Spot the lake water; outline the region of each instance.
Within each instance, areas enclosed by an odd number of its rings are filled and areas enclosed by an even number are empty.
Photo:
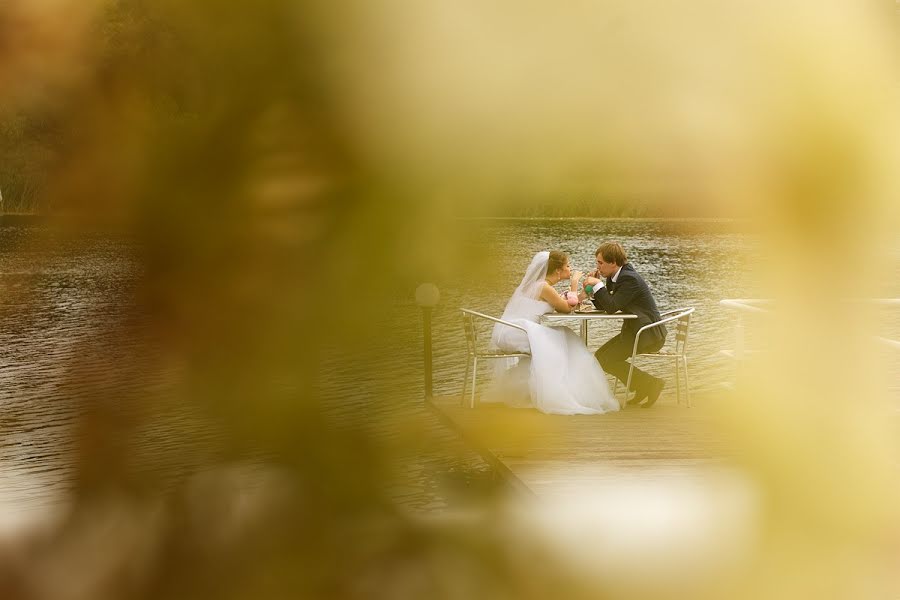
[[[111,401],[127,407],[136,389],[152,386],[164,391],[171,382],[157,369],[123,373],[104,367],[105,358],[125,354],[151,359],[160,350],[146,347],[145,322],[131,310],[131,296],[142,272],[134,242],[104,234],[81,234],[74,238],[44,227],[0,227],[0,421],[0,514],[12,519],[18,513],[60,506],[76,481],[73,448],[80,396],[91,393],[83,380],[74,381],[68,376],[71,365],[87,363]],[[498,316],[534,253],[548,248],[568,251],[574,268],[592,269],[597,244],[615,238],[627,248],[632,263],[648,282],[661,309],[695,306],[689,345],[692,384],[695,394],[713,394],[732,366],[719,352],[731,346],[733,313],[718,304],[721,299],[766,296],[745,276],[755,255],[755,236],[738,223],[725,221],[558,220],[472,222],[471,255],[488,257],[497,266],[493,275],[478,278],[460,277],[439,280],[441,302],[434,312],[434,386],[436,395],[459,394],[464,370],[464,341],[458,309],[462,306]],[[372,437],[395,448],[390,494],[401,506],[419,511],[460,505],[494,491],[495,483],[487,466],[423,407],[421,321],[411,288],[399,296],[393,311],[384,316],[400,343],[364,352],[367,368],[363,373],[343,356],[322,364],[323,398],[331,423],[356,427],[363,423]],[[213,452],[185,452],[183,435],[174,444],[170,431],[186,432],[195,449],[215,446],[215,431],[184,406],[154,420],[140,435],[140,443],[154,460],[146,469],[169,473],[189,473],[198,466],[183,458],[204,456],[213,461]],[[619,324],[592,325],[588,346],[595,348],[616,333]],[[900,339],[900,321],[893,316],[886,324],[886,336]],[[409,443],[410,426],[418,432],[415,443]],[[669,388],[660,402],[675,401]],[[900,281],[895,270],[890,281]]]

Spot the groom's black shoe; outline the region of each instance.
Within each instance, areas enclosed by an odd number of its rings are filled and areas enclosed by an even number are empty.
[[[637,390],[636,388],[634,397],[626,402],[626,406],[633,406],[637,405],[644,400],[648,396],[648,392],[645,390]]]
[[[649,408],[653,406],[658,399],[664,386],[664,380],[656,378],[649,386],[647,390],[647,402],[641,405],[642,408]]]

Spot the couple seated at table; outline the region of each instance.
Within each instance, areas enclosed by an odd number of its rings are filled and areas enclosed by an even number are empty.
[[[532,406],[545,413],[558,414],[600,414],[620,409],[609,388],[605,373],[610,373],[626,384],[629,368],[627,360],[631,355],[636,334],[641,327],[660,320],[660,314],[647,284],[628,262],[624,249],[617,242],[606,242],[595,252],[597,268],[585,278],[583,291],[577,291],[584,273],[572,271],[566,254],[558,251],[537,253],[508,303],[501,319],[523,327],[525,331],[499,324],[493,330],[492,345],[506,351],[530,352],[531,358],[509,359],[499,372],[487,401],[501,400],[515,406]],[[620,312],[633,314],[637,317],[624,320],[621,331],[592,355],[578,336],[566,327],[550,327],[539,324],[541,315],[555,312],[570,313],[584,300],[590,300],[595,308],[608,313]],[[656,403],[664,384],[662,380],[634,367],[631,388],[636,394],[629,402],[647,408]],[[638,351],[655,353],[665,342],[665,325],[646,330],[641,336]],[[570,280],[570,289],[562,296],[553,286],[564,280]]]

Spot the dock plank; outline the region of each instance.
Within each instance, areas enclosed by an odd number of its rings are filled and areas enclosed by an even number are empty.
[[[626,477],[659,479],[661,473],[680,474],[705,470],[723,463],[724,444],[708,411],[669,404],[658,405],[649,410],[633,408],[603,415],[558,416],[544,414],[532,409],[511,408],[501,405],[482,405],[474,409],[462,407],[457,397],[433,398],[428,405],[446,424],[454,429],[491,465],[517,489],[540,497],[577,493],[586,486]]]

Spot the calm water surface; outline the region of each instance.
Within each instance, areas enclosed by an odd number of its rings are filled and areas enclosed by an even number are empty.
[[[75,486],[74,442],[79,435],[77,415],[93,407],[85,402],[102,403],[108,427],[126,426],[129,433],[121,446],[104,450],[129,456],[132,466],[149,478],[155,475],[168,476],[195,468],[184,457],[204,457],[198,449],[209,445],[215,434],[187,407],[159,411],[152,420],[135,419],[149,390],[157,397],[165,396],[176,375],[159,371],[159,349],[148,343],[148,322],[135,312],[134,292],[142,274],[134,242],[107,234],[66,235],[58,229],[39,226],[2,226],[0,232],[0,405],[0,527],[15,525],[18,518],[50,513],[64,506],[69,491]]]
[[[126,239],[84,233],[75,239],[41,227],[1,227],[0,232],[0,422],[0,519],[12,519],[18,513],[59,507],[74,484],[73,437],[79,398],[91,383],[68,378],[68,366],[78,364],[97,379],[93,382],[117,393],[108,401],[127,407],[133,391],[152,385],[165,393],[169,377],[157,369],[124,373],[105,367],[105,358],[126,353],[151,360],[158,349],[146,347],[145,323],[130,310],[132,295],[141,272],[134,244]],[[651,286],[661,308],[696,307],[690,341],[692,383],[695,393],[712,395],[731,367],[719,351],[730,346],[733,314],[717,305],[722,298],[765,297],[745,275],[755,254],[755,236],[734,222],[716,221],[551,220],[472,222],[473,255],[495,259],[496,274],[483,279],[461,278],[438,281],[443,299],[434,313],[434,383],[436,395],[459,393],[464,369],[464,344],[458,310],[462,306],[499,315],[535,251],[558,248],[569,252],[573,266],[585,270],[593,267],[595,247],[602,241],[615,238],[627,248],[631,261]],[[490,472],[480,459],[423,408],[421,320],[410,289],[385,318],[403,344],[360,350],[360,358],[369,368],[362,371],[345,356],[324,363],[322,373],[327,410],[334,424],[361,427],[393,449],[395,471],[390,493],[400,505],[418,511],[462,505],[495,489]],[[184,407],[141,430],[139,443],[153,460],[145,466],[150,471],[188,473],[199,465],[184,462],[183,456],[213,457],[197,449],[215,446],[215,432]],[[594,349],[617,332],[618,324],[592,325],[588,344]],[[895,314],[886,321],[886,335],[900,340],[900,321]],[[891,273],[885,295],[900,296],[898,269]],[[660,402],[674,401],[668,389]],[[419,435],[411,442],[410,428]]]

